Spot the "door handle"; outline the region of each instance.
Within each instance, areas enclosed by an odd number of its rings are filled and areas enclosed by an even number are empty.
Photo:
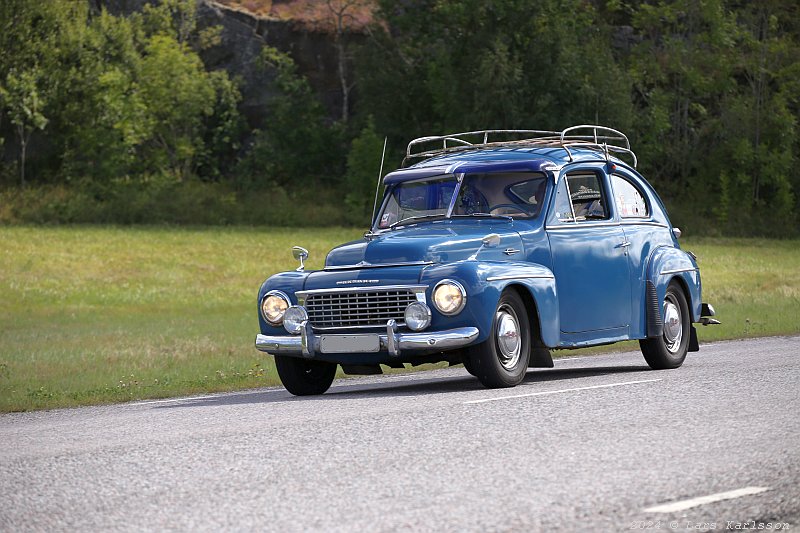
[[[626,248],[632,245],[630,241],[624,241],[617,246],[619,248]]]
[[[504,250],[503,253],[507,255],[512,255],[518,253],[520,250],[513,248],[508,248]]]

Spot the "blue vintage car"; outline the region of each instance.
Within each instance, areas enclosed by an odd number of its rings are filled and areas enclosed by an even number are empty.
[[[403,167],[384,176],[385,193],[370,230],[360,239],[331,249],[322,270],[306,271],[303,264],[309,253],[295,246],[294,253],[301,267],[271,276],[258,291],[260,333],[256,338],[256,349],[272,354],[284,386],[295,395],[322,394],[332,384],[338,363],[346,374],[382,373],[380,365],[395,367],[442,361],[463,365],[487,387],[510,387],[521,383],[528,367],[553,367],[550,349],[568,349],[638,339],[647,363],[654,369],[679,368],[689,351],[699,350],[694,323],[715,323],[713,307],[702,302],[700,273],[695,257],[678,246],[679,229],[673,227],[655,190],[636,170],[636,158],[624,133],[600,126],[576,126],[560,132],[521,130],[492,130],[416,139],[409,144]]]

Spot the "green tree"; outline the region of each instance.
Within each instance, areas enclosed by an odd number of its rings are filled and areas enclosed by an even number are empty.
[[[592,4],[579,0],[530,2],[522,0],[491,2],[476,0],[431,1],[398,4],[387,1],[381,2],[381,18],[372,30],[373,38],[359,53],[360,96],[364,114],[374,114],[377,128],[388,132],[395,142],[426,134],[489,128],[559,129],[579,123],[600,122],[624,129],[630,119],[629,83],[625,70],[616,65],[609,43],[610,30],[599,21]]]
[[[23,187],[26,183],[25,172],[28,145],[33,132],[37,130],[43,130],[49,121],[43,113],[45,99],[40,88],[43,82],[43,76],[39,69],[33,68],[20,72],[12,71],[7,74],[3,98],[6,103],[11,122],[15,127],[20,147],[20,182]]]
[[[632,50],[631,68],[637,102],[641,109],[635,126],[634,139],[645,163],[644,169],[652,179],[661,183],[662,189],[673,195],[680,194],[691,183],[690,177],[697,172],[704,153],[703,138],[709,134],[710,118],[719,115],[721,99],[732,87],[732,62],[736,32],[735,19],[724,7],[722,0],[674,0],[655,4],[641,3],[633,15],[634,28],[643,39]]]
[[[345,198],[345,204],[348,209],[348,218],[352,223],[363,224],[368,222],[374,202],[375,190],[378,184],[377,180],[380,167],[383,141],[375,131],[371,116],[358,136],[353,139],[347,159],[347,169],[344,180],[346,193]]]
[[[156,34],[148,41],[141,67],[140,89],[146,102],[153,125],[152,135],[146,152],[151,170],[169,168],[174,175],[180,179],[190,176],[195,169],[194,165],[203,148],[202,141],[203,120],[213,114],[216,96],[213,82],[197,56],[171,37]]]
[[[241,179],[247,179],[248,183],[242,183],[246,187],[262,187],[274,184],[281,186],[336,186],[343,172],[345,158],[342,139],[343,133],[339,124],[332,123],[327,119],[324,108],[305,77],[298,73],[296,65],[290,56],[271,47],[265,47],[262,52],[263,66],[275,73],[274,87],[276,94],[272,97],[269,107],[268,123],[264,129],[256,133],[254,142],[247,157],[240,167]]]

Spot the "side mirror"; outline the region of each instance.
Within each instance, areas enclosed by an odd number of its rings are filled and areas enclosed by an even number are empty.
[[[293,258],[300,261],[300,266],[295,270],[299,272],[304,271],[305,266],[304,265],[305,260],[309,257],[309,251],[304,248],[297,246],[293,246],[292,249]]]
[[[676,238],[680,238],[682,234],[682,232],[679,228],[675,227],[673,229],[673,233]]]

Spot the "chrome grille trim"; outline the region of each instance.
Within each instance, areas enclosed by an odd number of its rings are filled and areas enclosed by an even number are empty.
[[[425,290],[428,286],[372,286],[337,289],[325,289],[297,292],[298,302],[306,308],[312,327],[316,330],[333,330],[384,327],[389,320],[395,320],[398,325],[404,325],[404,309],[411,303],[417,301],[425,301]]]

